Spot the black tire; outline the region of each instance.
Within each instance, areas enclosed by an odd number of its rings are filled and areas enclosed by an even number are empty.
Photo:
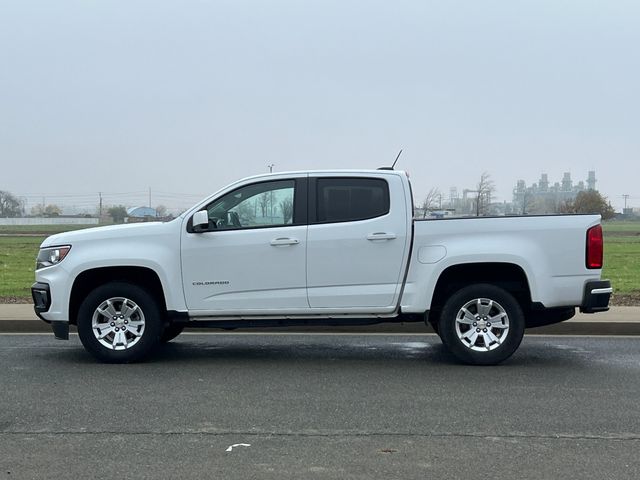
[[[433,329],[435,333],[439,335],[439,324],[438,322],[433,320],[429,320],[428,322],[429,326]]]
[[[182,333],[184,326],[175,324],[171,324],[166,326],[160,338],[160,343],[166,343],[172,340]]]
[[[495,365],[509,358],[518,348],[524,335],[525,323],[524,315],[518,301],[506,290],[491,284],[475,284],[463,288],[454,293],[446,302],[440,316],[439,325],[439,334],[445,346],[462,362],[475,365]],[[491,318],[495,319],[494,323],[490,324]],[[467,307],[465,313],[462,307]]]
[[[80,306],[77,319],[78,334],[85,349],[100,361],[108,363],[127,363],[139,361],[146,357],[159,342],[163,329],[163,317],[157,302],[151,294],[144,289],[136,285],[123,282],[110,282],[94,289],[85,299]],[[107,324],[102,321],[110,321],[104,313],[98,313],[98,307],[112,300],[112,308],[118,315],[112,319],[119,323]],[[110,332],[104,339],[99,340],[94,332],[92,324],[95,315],[102,328],[95,331],[101,335]],[[122,335],[116,339],[114,328],[123,329],[116,335]],[[105,345],[101,341],[115,345],[110,348]],[[116,299],[127,299],[127,303],[121,302]],[[133,324],[141,325],[132,329]],[[132,312],[127,317],[127,312]],[[123,322],[127,324],[125,329]],[[135,329],[136,333],[131,333]]]

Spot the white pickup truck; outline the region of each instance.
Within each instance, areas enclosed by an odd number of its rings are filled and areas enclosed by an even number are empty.
[[[414,221],[411,185],[405,172],[381,169],[365,171],[315,171],[262,175],[241,180],[217,192],[172,221],[95,228],[50,236],[41,245],[32,292],[37,316],[52,325],[56,338],[68,339],[69,324],[75,324],[85,349],[104,362],[129,362],[143,359],[157,344],[171,340],[186,327],[225,328],[306,325],[360,325],[387,322],[427,321],[457,358],[470,364],[495,364],[508,358],[519,347],[525,328],[571,319],[577,307],[588,313],[607,311],[611,290],[610,281],[600,280],[603,257],[603,240],[599,215],[458,218]]]

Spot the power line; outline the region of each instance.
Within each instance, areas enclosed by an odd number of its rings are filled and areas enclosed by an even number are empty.
[[[157,195],[167,196],[188,197],[199,197],[201,198],[207,196],[206,194],[190,193],[167,192],[161,191],[155,191],[156,196]]]
[[[53,193],[41,192],[39,193],[16,193],[16,196],[33,197],[42,197],[42,196],[59,198],[68,197],[94,197],[96,193]],[[131,192],[102,192],[103,194],[108,195],[128,195],[145,194],[147,191],[133,191]]]

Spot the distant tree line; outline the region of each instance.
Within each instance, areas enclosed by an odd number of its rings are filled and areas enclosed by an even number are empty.
[[[62,209],[58,206],[54,204],[50,204],[45,206],[39,204],[31,208],[31,215],[40,217],[44,216],[45,217],[53,217],[61,215]]]
[[[22,202],[14,195],[6,191],[0,191],[0,217],[21,217],[25,215],[24,206]],[[51,217],[58,216],[62,213],[62,209],[58,206],[54,204],[45,205],[39,204],[31,208],[31,216],[42,216]]]

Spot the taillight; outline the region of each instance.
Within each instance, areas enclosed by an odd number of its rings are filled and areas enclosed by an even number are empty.
[[[603,237],[601,224],[591,228],[587,231],[586,254],[586,267],[590,269],[601,269],[603,265]]]

